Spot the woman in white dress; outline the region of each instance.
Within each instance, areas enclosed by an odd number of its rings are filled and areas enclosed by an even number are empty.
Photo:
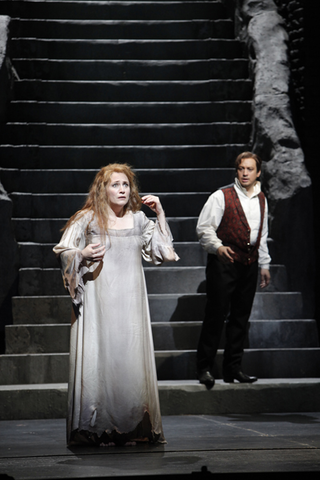
[[[134,173],[127,164],[110,164],[99,171],[91,187],[84,207],[69,219],[65,227],[63,236],[59,244],[53,249],[60,262],[65,287],[69,290],[73,304],[71,327],[67,433],[68,444],[92,444],[96,445],[123,444],[139,441],[165,442],[162,428],[148,300],[141,258],[158,266],[164,261],[175,261],[179,259],[173,249],[172,238],[159,198],[153,195],[139,197]],[[157,222],[150,221],[140,209],[142,202],[157,214]]]

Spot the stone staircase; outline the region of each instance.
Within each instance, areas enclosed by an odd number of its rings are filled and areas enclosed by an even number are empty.
[[[136,169],[142,192],[159,194],[175,239],[176,250],[181,258],[179,264],[166,264],[160,268],[145,266],[152,320],[162,413],[167,414],[313,410],[320,387],[320,353],[314,320],[304,318],[301,293],[287,291],[286,271],[273,254],[272,283],[266,292],[256,293],[243,368],[263,379],[253,386],[218,384],[210,393],[195,381],[195,354],[204,308],[205,256],[194,235],[197,217],[210,192],[234,179],[233,161],[238,153],[248,148],[251,125],[251,86],[241,45],[233,37],[233,25],[220,1],[80,1],[46,0],[4,1],[0,5],[0,14],[11,15],[12,61],[19,78],[15,83],[15,98],[11,104],[8,122],[0,132],[1,180],[13,201],[13,223],[20,251],[19,296],[13,298],[14,324],[6,327],[6,354],[0,356],[0,419],[65,417],[67,389],[70,305],[52,249],[60,237],[59,229],[82,204],[97,169],[111,162],[128,162]],[[214,374],[221,379],[221,353]],[[309,400],[300,401],[307,391]]]

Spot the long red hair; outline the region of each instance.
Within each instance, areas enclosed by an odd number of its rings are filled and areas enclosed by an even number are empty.
[[[76,217],[78,219],[86,213],[91,211],[94,215],[91,217],[96,219],[100,228],[105,231],[108,231],[109,208],[108,210],[109,200],[106,191],[106,187],[110,181],[112,173],[122,173],[126,175],[129,181],[130,187],[130,195],[128,203],[124,207],[124,214],[129,210],[136,212],[140,210],[141,206],[141,202],[138,190],[136,175],[128,164],[120,164],[114,163],[101,168],[97,174],[91,186],[84,206],[71,217],[61,231],[65,230],[75,221]]]

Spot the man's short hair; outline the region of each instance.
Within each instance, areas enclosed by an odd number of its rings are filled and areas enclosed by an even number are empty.
[[[243,159],[246,159],[251,158],[255,160],[257,169],[257,172],[260,172],[262,163],[262,161],[259,156],[251,152],[247,151],[240,154],[238,156],[235,161],[235,167],[237,171]]]

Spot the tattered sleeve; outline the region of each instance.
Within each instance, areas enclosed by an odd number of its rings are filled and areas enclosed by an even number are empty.
[[[150,220],[143,214],[142,239],[142,253],[143,259],[156,265],[160,265],[164,262],[173,261],[178,261],[179,257],[176,253],[173,246],[173,238],[168,224],[165,225],[165,231],[162,230],[159,221],[154,222]]]
[[[85,230],[87,222],[85,215],[75,222],[64,232],[59,244],[54,247],[53,250],[59,260],[63,279],[65,288],[69,291],[71,297],[74,304],[78,305],[82,303],[82,298],[84,287],[83,277],[89,270],[81,252],[86,247]]]

